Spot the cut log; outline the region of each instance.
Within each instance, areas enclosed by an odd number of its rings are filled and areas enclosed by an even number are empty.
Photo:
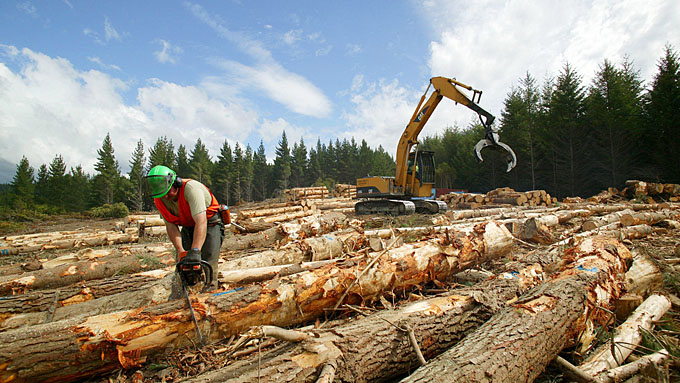
[[[380,256],[374,268],[363,274],[363,279],[353,283],[363,264],[329,266],[299,274],[293,279],[281,278],[264,284],[218,294],[201,294],[191,303],[203,332],[212,340],[223,339],[255,325],[293,326],[321,316],[343,296],[347,286],[352,285],[345,303],[351,304],[375,300],[386,291],[405,291],[434,279],[446,279],[452,274],[476,264],[505,254],[512,247],[512,238],[505,228],[497,224],[489,223],[479,226],[475,232],[465,236],[457,236],[449,243],[445,235],[427,242],[406,245],[375,256]],[[169,347],[187,346],[194,336],[194,327],[183,299],[142,309],[95,316],[82,320],[68,320],[0,333],[0,381],[28,382],[49,381],[72,381],[119,368],[129,368],[143,363],[148,355],[163,351]]]
[[[530,242],[544,244],[550,244],[555,242],[554,238],[550,230],[547,225],[543,224],[539,219],[534,218],[530,218],[525,221],[521,228],[519,235],[520,239]]]
[[[81,303],[106,296],[113,295],[129,290],[135,290],[161,278],[171,271],[168,269],[159,269],[128,275],[122,275],[109,278],[92,280],[58,288],[59,289],[33,291],[22,294],[4,297],[0,302],[0,327],[6,328],[5,322],[10,317],[14,315],[31,312],[46,312],[63,307]]]
[[[621,222],[625,226],[632,225],[632,214],[635,213],[631,210],[624,210],[605,215],[600,217],[592,217],[587,221],[583,223],[582,227],[583,231],[591,231],[597,228],[608,225],[615,222]]]
[[[430,359],[444,351],[487,320],[495,312],[504,307],[507,301],[514,299],[532,286],[540,282],[540,273],[536,273],[536,266],[532,266],[530,271],[517,273],[528,278],[521,281],[516,278],[497,278],[483,282],[478,286],[456,290],[444,296],[423,300],[408,304],[397,310],[385,310],[334,328],[330,330],[314,329],[308,332],[316,335],[307,339],[303,344],[290,347],[286,352],[279,351],[263,354],[261,365],[248,360],[193,378],[188,382],[250,382],[313,381],[325,364],[336,362],[336,381],[358,383],[376,381],[388,381],[409,372],[420,364],[411,342],[407,341],[409,332],[415,335],[416,342],[424,357]]]
[[[51,269],[46,269],[25,273],[18,276],[10,276],[0,277],[0,296],[22,294],[28,291],[43,289],[53,289],[88,280],[108,278],[121,273],[126,274],[136,273],[145,270],[152,270],[165,267],[175,262],[175,253],[166,251],[161,253],[139,254],[124,256],[120,253],[115,256],[109,256],[95,260],[87,260],[61,265]]]
[[[75,318],[79,318],[125,310],[166,302],[171,294],[171,287],[174,280],[171,274],[174,268],[167,270],[163,269],[117,278],[111,278],[80,286],[71,286],[61,289],[9,297],[7,304],[16,304],[5,311],[5,301],[2,306],[4,312],[0,312],[0,327],[2,331],[58,321]],[[36,301],[28,300],[37,295]],[[34,311],[44,307],[44,311]],[[21,308],[24,312],[19,312]]]
[[[612,340],[604,345],[589,357],[578,367],[584,372],[592,376],[596,376],[603,373],[609,369],[619,366],[634,350],[637,345],[642,341],[642,334],[640,329],[649,330],[653,327],[654,322],[660,320],[663,315],[670,309],[671,303],[669,299],[661,295],[652,295],[643,302],[638,308],[622,325],[618,326],[614,336]]]
[[[271,222],[269,223],[278,222],[285,222],[304,217],[310,216],[316,214],[316,210],[311,210],[302,211],[296,211],[288,213],[276,215],[266,216],[255,218],[254,220],[262,222]]]
[[[576,259],[568,268],[523,296],[508,308],[501,311],[455,346],[413,373],[403,382],[433,382],[437,381],[464,382],[530,382],[537,378],[563,348],[575,340],[588,321],[600,323],[608,319],[608,314],[596,306],[610,307],[620,295],[626,260],[631,254],[620,242],[604,237],[595,237],[584,240],[575,248],[565,254],[565,258]]]
[[[287,214],[303,210],[303,206],[297,205],[295,206],[288,206],[273,208],[265,208],[254,210],[242,210],[238,212],[238,220],[247,219],[251,219],[259,217],[269,216],[276,215]]]

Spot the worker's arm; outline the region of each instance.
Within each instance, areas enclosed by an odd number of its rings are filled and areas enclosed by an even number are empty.
[[[201,249],[205,241],[207,233],[207,218],[206,211],[202,212],[192,216],[195,224],[194,228],[192,244],[192,248]]]
[[[165,224],[167,233],[169,238],[176,250],[178,254],[184,251],[182,244],[181,235],[179,227],[175,224],[166,221]]]

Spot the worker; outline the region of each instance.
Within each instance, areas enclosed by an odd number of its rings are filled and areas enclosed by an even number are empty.
[[[224,237],[225,230],[217,200],[207,187],[198,181],[190,179],[183,179],[177,176],[173,170],[165,166],[160,165],[152,168],[145,177],[151,195],[164,220],[167,234],[177,253],[177,262],[185,256],[196,261],[205,260],[213,269],[213,280],[205,282],[205,289],[212,289],[217,288],[218,263],[220,250]]]

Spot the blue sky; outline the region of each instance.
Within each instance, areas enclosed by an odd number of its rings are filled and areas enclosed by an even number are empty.
[[[528,71],[542,83],[547,76],[555,76],[567,60],[588,83],[605,57],[618,64],[628,54],[646,82],[651,80],[666,43],[680,48],[680,1],[530,1],[526,0],[472,1],[431,0],[419,1],[81,1],[77,0],[27,1],[0,1],[0,182],[9,182],[23,154],[35,169],[61,153],[68,166],[82,165],[91,175],[104,137],[110,133],[122,171],[128,171],[130,154],[140,138],[147,149],[162,135],[191,150],[199,137],[215,159],[223,142],[256,148],[262,140],[270,159],[284,129],[291,145],[303,138],[308,146],[337,139],[364,139],[373,147],[381,145],[392,154],[400,136],[431,76],[450,76],[484,91],[480,104],[499,118],[504,97]],[[451,125],[465,126],[477,118],[471,111],[444,101],[421,134],[432,135]]]

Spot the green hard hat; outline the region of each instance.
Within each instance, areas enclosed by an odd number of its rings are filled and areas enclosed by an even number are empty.
[[[145,178],[148,185],[151,197],[156,198],[160,198],[167,194],[176,179],[176,173],[171,169],[163,165],[159,165],[154,167],[150,170]]]

